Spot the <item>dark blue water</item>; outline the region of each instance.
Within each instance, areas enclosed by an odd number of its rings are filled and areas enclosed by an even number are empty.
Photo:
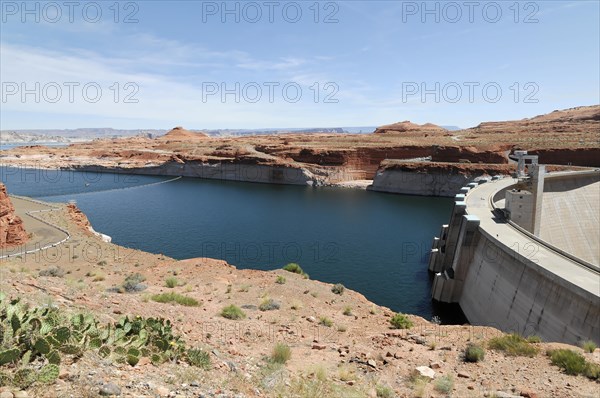
[[[452,201],[447,199],[383,194],[358,190],[271,185],[195,179],[183,179],[158,185],[142,186],[169,179],[164,177],[136,176],[74,172],[44,172],[30,170],[0,169],[2,179],[11,193],[31,196],[50,201],[63,202],[74,200],[87,215],[95,229],[112,237],[115,243],[177,258],[208,257],[223,259],[240,268],[271,270],[292,262],[298,262],[313,279],[342,284],[363,294],[370,300],[398,311],[417,314],[427,318],[436,315],[447,321],[452,321],[452,315],[433,307],[430,298],[430,281],[427,270],[427,261],[432,238],[449,218]]]

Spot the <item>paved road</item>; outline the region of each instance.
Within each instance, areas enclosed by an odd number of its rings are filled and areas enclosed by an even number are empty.
[[[490,202],[490,197],[499,190],[514,184],[515,180],[510,177],[480,185],[469,192],[466,198],[467,204],[467,213],[478,216],[480,220],[480,228],[486,232],[494,239],[516,252],[534,261],[543,268],[563,279],[570,282],[591,293],[600,297],[600,274],[575,262],[568,258],[533,240],[507,223],[496,219],[492,213]]]
[[[11,196],[11,201],[15,208],[15,212],[23,221],[25,229],[28,233],[32,233],[33,237],[27,243],[23,245],[0,250],[0,258],[7,255],[15,256],[29,251],[39,249],[46,246],[58,243],[68,237],[66,233],[55,227],[36,219],[27,213],[31,212],[35,216],[43,215],[43,213],[36,213],[36,211],[45,210],[52,210],[54,207]]]

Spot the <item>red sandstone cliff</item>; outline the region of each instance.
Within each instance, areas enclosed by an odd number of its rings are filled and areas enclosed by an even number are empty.
[[[20,245],[26,242],[28,238],[28,236],[24,228],[21,218],[15,215],[15,209],[9,198],[4,184],[0,184],[0,248],[18,245]]]

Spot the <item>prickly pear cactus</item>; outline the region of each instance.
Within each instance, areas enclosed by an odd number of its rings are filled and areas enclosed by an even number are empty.
[[[52,350],[47,354],[46,355],[45,354],[46,358],[50,364],[60,365],[61,361],[61,358],[59,352],[56,350]]]
[[[20,355],[20,350],[16,348],[12,348],[14,349],[9,349],[4,351],[0,351],[0,366],[10,363],[16,362],[19,359]]]
[[[31,386],[37,379],[36,373],[33,369],[27,368],[23,368],[16,371],[14,375],[12,380],[12,384],[21,389],[25,389]]]
[[[40,371],[37,376],[37,381],[44,384],[51,384],[55,382],[59,375],[60,371],[58,366],[54,364],[46,364]]]
[[[41,337],[42,338],[37,339],[34,345],[35,350],[44,355],[50,352],[51,348],[49,343],[48,342],[45,338]]]
[[[58,327],[54,332],[54,338],[60,342],[62,344],[66,343],[68,339],[69,339],[71,334],[69,328],[67,327]]]
[[[9,374],[4,372],[0,372],[0,387],[8,386],[12,384],[12,378]]]
[[[136,366],[139,361],[139,357],[134,355],[129,355],[128,353],[127,358],[127,363],[132,366]]]
[[[32,356],[32,351],[28,350],[25,354],[24,353],[21,359],[21,364],[22,366],[26,366],[30,363]]]

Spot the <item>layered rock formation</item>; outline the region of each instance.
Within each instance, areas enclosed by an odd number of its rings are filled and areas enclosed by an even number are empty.
[[[474,128],[452,131],[430,124],[418,125],[407,121],[379,127],[374,134],[341,134],[329,133],[264,135],[218,138],[176,127],[163,136],[155,139],[144,137],[96,140],[92,142],[73,144],[65,148],[37,147],[16,148],[0,154],[3,164],[49,168],[66,168],[165,175],[290,184],[333,184],[344,181],[373,179],[382,161],[387,159],[412,160],[464,164],[510,164],[508,154],[515,149],[523,149],[539,155],[541,163],[595,167],[600,166],[600,106],[574,108],[518,121],[483,123]]]
[[[206,134],[199,132],[194,132],[187,130],[180,126],[174,128],[168,132],[164,135],[157,138],[157,141],[191,141],[204,140],[210,138]]]
[[[369,189],[375,191],[414,195],[452,197],[465,185],[481,177],[490,177],[496,175],[506,175],[515,170],[510,165],[502,164],[484,164],[425,162],[410,162],[395,160],[385,160],[381,165]]]
[[[28,238],[28,235],[25,230],[21,218],[15,215],[15,210],[8,196],[5,185],[0,183],[0,248],[3,248],[22,244],[26,242]]]
[[[377,128],[374,133],[377,134],[395,134],[417,132],[420,134],[426,134],[430,133],[437,134],[443,134],[449,131],[437,125],[431,123],[427,123],[422,125],[416,124],[409,121],[404,121],[388,125],[385,125]]]

